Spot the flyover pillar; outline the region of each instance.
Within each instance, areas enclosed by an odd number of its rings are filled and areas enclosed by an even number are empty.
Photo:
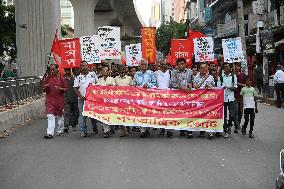
[[[15,0],[16,33],[17,55],[17,59],[19,76],[34,76],[43,75],[45,71],[48,57],[51,47],[55,31],[59,29],[60,32],[60,0]]]
[[[95,34],[96,28],[95,29],[94,10],[96,5],[98,1],[99,0],[70,0],[71,4],[72,2],[74,13],[74,31],[75,37],[80,37],[86,35],[91,35]]]

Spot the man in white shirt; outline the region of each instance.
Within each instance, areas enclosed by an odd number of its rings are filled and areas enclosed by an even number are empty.
[[[201,62],[199,66],[199,73],[198,73],[194,76],[193,83],[193,87],[196,89],[207,89],[211,88],[215,86],[214,78],[209,73],[208,66],[206,62]],[[212,132],[209,132],[208,135],[208,139],[212,139],[214,137]],[[205,135],[205,131],[200,131],[200,135],[201,137]]]
[[[162,61],[160,65],[160,70],[157,70],[155,73],[157,81],[157,87],[160,89],[169,89],[170,87],[170,78],[171,80],[170,70],[168,70],[168,65],[166,61]],[[171,137],[173,134],[174,133],[168,130],[167,131],[167,137]],[[161,129],[160,131],[160,135],[164,135],[165,133],[165,129]]]
[[[89,84],[98,82],[97,81],[97,78],[95,73],[89,73],[89,69],[87,63],[84,61],[82,61],[80,68],[81,74],[75,78],[73,87],[77,96],[78,96],[78,101],[79,117],[78,122],[82,133],[81,137],[87,137],[87,132],[86,117],[85,117],[82,115],[84,102],[86,98],[86,90],[89,85]],[[92,125],[94,126],[94,124],[93,122],[96,120],[92,120]],[[92,128],[95,130],[93,131],[97,131],[96,128]]]
[[[128,68],[124,65],[120,65],[118,73],[119,73],[119,76],[116,76],[115,79],[116,86],[131,86],[133,82],[131,76],[129,76],[127,75],[128,71]],[[128,127],[120,125],[120,137],[124,137],[127,136],[127,129],[129,133],[130,131],[130,127]]]
[[[276,93],[277,97],[277,107],[280,108],[281,108],[281,97],[283,97],[284,95],[284,71],[282,69],[281,65],[278,65],[277,67],[277,71],[274,76],[274,80]]]
[[[224,62],[223,66],[224,74],[222,74],[222,76],[218,78],[217,87],[221,87],[225,89],[224,94],[225,95],[224,100],[224,126],[223,124],[224,132],[224,138],[228,138],[231,133],[232,122],[234,122],[235,129],[236,133],[239,129],[239,126],[238,119],[236,115],[235,111],[237,111],[237,106],[235,101],[234,92],[237,88],[237,76],[231,73],[231,68],[230,64]],[[227,118],[227,111],[229,111],[229,121]]]

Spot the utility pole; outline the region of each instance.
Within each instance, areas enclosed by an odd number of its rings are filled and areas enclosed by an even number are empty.
[[[248,74],[247,58],[246,47],[245,34],[244,25],[244,21],[243,4],[243,0],[237,0],[237,6],[238,20],[239,36],[240,37],[241,37],[242,46],[245,59],[242,63],[241,61],[242,67],[242,72],[246,72],[244,73]]]
[[[263,51],[263,96],[266,100],[269,96],[269,67],[268,63],[269,65],[269,58],[266,52]],[[264,22],[265,29],[267,29],[269,28],[266,28],[267,16],[269,11],[268,8],[268,0],[264,0],[265,12],[265,24]],[[263,40],[264,41],[266,41],[265,37]],[[267,35],[264,36],[267,38]],[[264,43],[263,46],[265,45]]]

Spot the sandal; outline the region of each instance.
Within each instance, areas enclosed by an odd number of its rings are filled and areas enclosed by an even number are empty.
[[[53,138],[53,136],[49,134],[46,134],[44,137],[44,139],[49,139]]]

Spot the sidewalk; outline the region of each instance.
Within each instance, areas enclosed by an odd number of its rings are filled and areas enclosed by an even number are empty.
[[[38,99],[32,99],[28,101],[24,104],[16,107],[11,107],[8,109],[1,109],[0,114],[0,138],[6,137],[10,131],[14,130],[16,126],[24,125],[29,121],[43,117],[45,114],[45,99],[46,98],[42,97]]]
[[[262,103],[267,104],[271,106],[275,106],[276,108],[277,100],[276,98],[269,98],[265,99],[262,94],[260,95],[256,95],[256,97],[257,101]],[[282,100],[282,108],[284,108],[284,103]]]

